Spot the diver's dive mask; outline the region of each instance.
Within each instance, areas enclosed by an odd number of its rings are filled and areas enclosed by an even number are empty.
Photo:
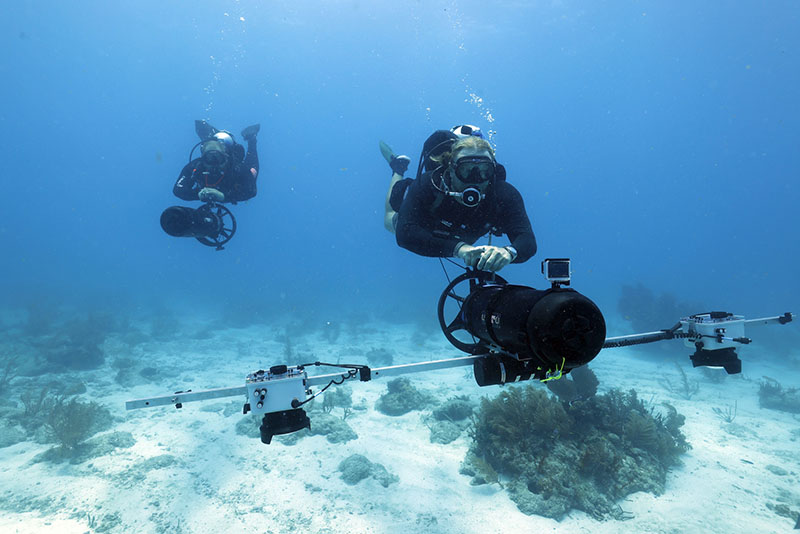
[[[227,163],[228,159],[228,155],[224,143],[216,139],[211,139],[202,143],[201,148],[202,160],[211,167],[220,168],[224,167]]]
[[[449,197],[457,199],[462,204],[467,207],[476,207],[485,197],[484,189],[488,186],[489,181],[485,180],[480,180],[476,182],[466,182],[459,177],[456,170],[450,168],[444,172],[451,175],[449,180],[443,179],[441,188],[436,187]],[[459,190],[450,189],[453,185],[452,181],[455,177],[460,180],[465,187]]]
[[[493,180],[495,175],[495,163],[492,158],[484,156],[470,156],[459,158],[455,163],[454,174],[460,181],[466,184],[477,184]]]

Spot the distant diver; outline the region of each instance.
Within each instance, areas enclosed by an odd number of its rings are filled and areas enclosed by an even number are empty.
[[[173,194],[186,201],[200,200],[206,204],[196,209],[184,206],[171,206],[162,213],[160,221],[164,232],[175,237],[191,237],[220,251],[236,232],[236,221],[231,211],[221,203],[235,203],[255,198],[257,191],[256,184],[259,168],[256,137],[260,129],[260,124],[250,125],[240,133],[247,144],[246,154],[244,147],[236,142],[230,132],[219,130],[203,120],[196,120],[195,125],[196,132],[200,139],[191,149],[188,164],[184,166],[173,188]],[[200,157],[193,159],[194,151],[200,146]]]
[[[395,154],[386,143],[381,142],[380,148],[393,173],[385,203],[384,224],[387,230],[395,234],[398,245],[422,256],[435,257],[459,257],[469,266],[488,271],[498,271],[510,263],[523,263],[536,254],[537,244],[521,195],[516,188],[506,181],[505,168],[496,162],[493,148],[484,138],[479,128],[471,125],[460,125],[448,130],[436,130],[424,143],[415,179],[403,177],[410,163],[410,157]],[[505,233],[512,244],[504,247],[490,245],[472,246],[478,239],[490,233],[499,237]]]
[[[237,203],[255,197],[257,192],[256,184],[259,168],[256,137],[260,129],[260,124],[250,125],[241,132],[242,137],[247,143],[246,155],[243,145],[237,144],[230,132],[219,130],[202,120],[197,120],[194,125],[200,140],[192,149],[189,162],[182,170],[173,188],[173,193],[179,198],[189,201],[194,200]],[[195,149],[200,146],[200,157],[192,159]]]

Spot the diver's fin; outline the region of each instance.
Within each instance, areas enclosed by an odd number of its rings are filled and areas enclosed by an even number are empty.
[[[247,127],[241,132],[242,138],[246,140],[250,138],[255,138],[258,133],[259,133],[260,129],[260,124],[255,124]]]
[[[381,153],[387,162],[391,163],[396,156],[390,146],[383,141],[380,141],[379,145]]]
[[[204,120],[195,120],[195,129],[197,134],[201,140],[205,140],[211,137],[219,131],[214,127]]]

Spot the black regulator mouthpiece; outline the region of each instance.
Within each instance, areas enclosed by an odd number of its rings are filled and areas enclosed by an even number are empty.
[[[160,218],[161,227],[169,235],[175,237],[188,237],[195,238],[205,245],[215,247],[219,250],[232,238],[236,230],[236,221],[231,212],[223,205],[212,203],[207,203],[196,209],[183,206],[172,206],[164,210]]]
[[[472,277],[473,281],[469,294],[462,300],[458,317],[448,326],[444,325],[440,300],[440,321],[447,337],[457,347],[473,354],[487,354],[486,358],[476,360],[474,366],[476,380],[480,386],[497,384],[533,378],[541,380],[566,373],[593,360],[602,348],[606,334],[605,320],[599,308],[588,298],[572,289],[558,287],[542,290],[507,283],[498,277],[491,281],[488,273],[479,274],[472,272],[455,279],[441,297],[453,296],[453,286]],[[463,329],[477,340],[473,345],[453,340],[453,330]]]
[[[475,207],[481,202],[482,198],[482,194],[478,189],[473,187],[469,187],[464,190],[461,194],[461,198],[464,205],[468,207]]]

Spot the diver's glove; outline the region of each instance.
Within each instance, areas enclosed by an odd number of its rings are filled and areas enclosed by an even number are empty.
[[[223,202],[225,197],[223,193],[218,190],[213,188],[205,187],[199,191],[198,196],[199,200],[205,202]]]
[[[243,139],[247,141],[254,140],[259,132],[260,130],[260,124],[255,124],[245,128],[241,133]]]
[[[391,160],[389,161],[389,165],[393,172],[401,176],[403,176],[407,170],[411,161],[409,157],[404,155],[397,156],[392,156]]]
[[[456,256],[463,260],[467,266],[474,267],[480,270],[495,272],[500,270],[513,261],[514,257],[509,248],[497,247],[488,245],[475,247],[467,244],[461,244],[457,249]]]

